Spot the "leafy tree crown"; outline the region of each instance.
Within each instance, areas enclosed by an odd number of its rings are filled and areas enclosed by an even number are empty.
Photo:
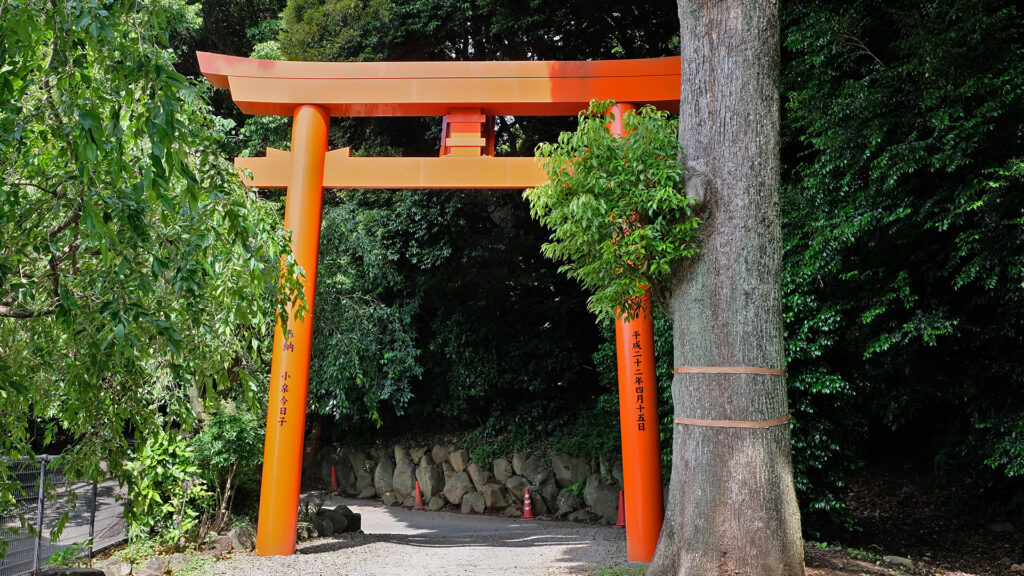
[[[682,151],[676,135],[676,124],[667,113],[648,106],[623,114],[624,135],[620,137],[610,133],[607,117],[614,101],[592,101],[590,107],[579,115],[578,130],[562,133],[556,143],[541,143],[535,153],[542,159],[549,178],[545,184],[525,192],[533,217],[552,230],[550,241],[541,247],[548,258],[564,262],[560,269],[593,293],[588,302],[589,309],[604,320],[615,318],[619,310],[633,318],[641,313],[641,297],[648,289],[658,302],[664,302],[673,265],[695,254],[698,219],[693,212],[695,200],[684,193],[682,186],[684,170],[678,159]]]

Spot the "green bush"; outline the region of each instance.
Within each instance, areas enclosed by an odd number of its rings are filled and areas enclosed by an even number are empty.
[[[129,539],[152,537],[161,544],[180,550],[195,535],[203,513],[212,507],[214,497],[208,490],[200,470],[195,464],[187,441],[176,431],[165,431],[144,441],[126,464],[126,469],[130,476],[128,487],[129,505],[125,507],[125,518],[129,528]]]
[[[535,155],[543,160],[549,181],[524,192],[534,218],[552,230],[550,241],[542,246],[542,252],[551,259],[564,262],[559,270],[577,281],[592,294],[587,307],[602,320],[613,320],[622,309],[634,318],[639,314],[640,297],[649,290],[660,301],[669,285],[672,267],[696,253],[697,217],[691,212],[695,201],[682,191],[683,165],[677,160],[682,151],[677,137],[678,121],[650,106],[622,114],[623,136],[611,134],[606,116],[615,103],[594,101],[580,116],[577,130],[560,134],[557,143],[540,143]]]
[[[248,474],[262,464],[264,436],[264,424],[260,416],[238,408],[232,402],[226,401],[215,407],[206,417],[203,428],[190,442],[191,460],[205,483],[213,491],[214,507],[203,511],[203,521],[197,536],[198,541],[202,541],[209,532],[219,533],[230,524],[234,499],[239,487],[239,480],[243,478],[254,478],[255,474]]]

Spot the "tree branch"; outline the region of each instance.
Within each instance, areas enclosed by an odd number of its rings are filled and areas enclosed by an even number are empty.
[[[12,181],[5,184],[16,186],[33,187],[47,193],[54,197],[59,199],[61,195],[59,191],[64,182],[59,183],[55,188],[51,189],[45,187],[34,183],[28,182]]]
[[[79,222],[82,214],[82,206],[80,202],[75,210],[63,221],[55,228],[48,233],[48,237],[51,241],[58,235],[65,230]]]
[[[35,318],[53,315],[59,307],[55,304],[47,308],[41,309],[24,308],[26,307],[17,308],[0,304],[0,317],[26,319]]]

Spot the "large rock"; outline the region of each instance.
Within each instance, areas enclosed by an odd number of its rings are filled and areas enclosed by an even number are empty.
[[[349,459],[347,454],[342,453],[341,458],[335,466],[339,490],[341,492],[352,494],[358,493],[356,486],[356,479],[355,472]]]
[[[146,570],[147,570],[155,574],[163,574],[169,568],[169,559],[165,556],[159,555],[155,555],[150,557],[146,564]],[[232,550],[230,549],[223,551],[228,553]]]
[[[232,538],[228,534],[223,534],[215,537],[212,543],[207,544],[206,551],[212,556],[219,556],[223,554],[230,553],[234,548],[234,543]]]
[[[330,536],[335,533],[334,526],[330,519],[324,516],[318,516],[313,519],[312,523],[318,534],[319,535],[325,537]]]
[[[372,469],[373,461],[368,458],[365,452],[356,449],[348,448],[342,452],[349,461],[353,469],[353,470],[368,469]]]
[[[172,573],[178,573],[184,566],[187,563],[188,559],[185,554],[179,552],[171,554],[168,558],[168,569]],[[239,546],[238,550],[250,551],[253,547],[244,548]]]
[[[481,491],[483,496],[486,508],[495,509],[505,508],[508,504],[506,497],[507,489],[503,486],[496,484],[486,484]]]
[[[567,516],[567,520],[574,522],[593,522],[601,518],[601,517],[587,509],[581,509]]]
[[[132,572],[132,567],[131,563],[115,557],[110,557],[105,563],[101,564],[105,576],[130,576]]]
[[[395,461],[398,462],[403,457],[408,457],[408,453],[406,449],[403,445],[399,444],[395,444],[393,448],[394,456]]]
[[[520,503],[522,503],[524,498],[526,488],[530,485],[529,481],[524,477],[516,475],[509,479],[506,486],[512,496]]]
[[[345,512],[346,508],[343,510],[339,508],[331,509],[323,508],[318,516],[329,520],[333,528],[333,534],[339,534],[345,532],[348,527],[348,516]],[[321,533],[320,536],[328,536],[331,534]]]
[[[431,451],[432,458],[435,463],[439,465],[443,463],[448,461],[449,450],[447,446],[435,445]]]
[[[383,493],[380,497],[383,503],[387,506],[395,505],[400,502],[395,495],[394,491],[390,491]]]
[[[557,496],[555,506],[556,512],[556,516],[562,518],[566,517],[584,507],[585,504],[582,498],[571,490],[567,488],[561,490]]]
[[[550,470],[546,470],[539,474],[535,480],[534,487],[531,487],[531,495],[536,493],[538,498],[543,498],[549,509],[555,509],[559,489],[557,485],[554,472]]]
[[[247,552],[253,550],[255,541],[255,530],[253,526],[247,523],[247,524],[235,527],[226,534],[231,538],[233,547],[236,550]],[[171,556],[172,562],[175,558],[176,554]]]
[[[344,505],[339,505],[332,509],[327,508],[323,508],[318,516],[328,519],[333,526],[333,533],[338,534],[345,532],[353,532],[361,529],[361,515],[352,511],[350,508]],[[328,534],[321,533],[321,537]]]
[[[311,523],[299,521],[296,526],[296,535],[298,540],[304,540],[312,538],[316,538],[318,534],[315,528]]]
[[[373,445],[369,450],[370,457],[376,462],[377,462],[382,458],[386,451],[379,445]]]
[[[428,450],[426,447],[417,447],[409,450],[410,459],[414,462],[413,463],[418,465],[425,454],[427,454]]]
[[[393,477],[393,490],[400,501],[403,501],[414,494],[415,486],[415,467],[411,459],[404,457],[396,462],[395,471]]]
[[[347,514],[346,518],[348,522],[346,528],[346,532],[355,532],[361,530],[361,514],[357,513],[352,513],[348,515]]]
[[[522,464],[520,474],[526,478],[533,480],[544,470],[547,468],[543,458],[539,454],[531,456]]]
[[[915,567],[913,561],[905,557],[895,556],[889,555],[891,556],[884,556],[883,559],[885,562],[902,566],[909,568]]]
[[[592,471],[590,465],[586,460],[562,454],[556,454],[552,460],[552,467],[554,472],[557,485],[560,488],[567,488],[589,477]]]
[[[352,495],[356,495],[364,493],[368,487],[374,487],[374,480],[373,476],[374,462],[366,457],[365,452],[352,450],[347,454],[354,473],[354,482],[352,487],[346,490]]]
[[[583,497],[586,504],[590,507],[592,511],[601,516],[604,521],[617,522],[618,500],[619,490],[613,485],[606,485],[599,474],[592,474],[587,480],[586,488],[584,490]]]
[[[384,494],[393,490],[393,479],[395,467],[389,456],[385,455],[379,461],[375,470],[373,479],[376,495],[382,498]]]
[[[452,476],[446,483],[443,492],[446,499],[453,504],[460,504],[465,494],[474,491],[475,488],[471,480],[466,472],[455,472]]]
[[[529,455],[521,452],[517,452],[513,454],[511,463],[513,468],[514,473],[517,475],[523,475],[522,471],[523,465],[526,461],[528,459]]]
[[[549,509],[543,497],[540,496],[539,491],[539,487],[535,486],[530,486],[529,489],[531,500],[531,505],[533,513],[538,516],[545,516],[550,514]]]
[[[427,454],[422,456],[419,465],[416,469],[416,478],[420,485],[421,491],[424,499],[428,499],[437,494],[441,493],[445,484],[445,478],[441,467],[433,464],[431,455]]]
[[[485,509],[485,500],[483,494],[480,492],[471,492],[464,495],[462,500],[461,509],[463,514],[472,513],[483,513]]]
[[[482,491],[483,487],[490,482],[493,477],[489,470],[489,468],[474,462],[467,465],[467,471],[477,491]]]
[[[439,495],[431,497],[426,507],[432,511],[437,511],[442,509],[445,505],[445,501],[443,497]]]
[[[616,482],[618,488],[622,490],[624,486],[623,468],[621,460],[617,460],[613,466],[612,471],[612,476]]]
[[[469,456],[466,450],[457,450],[449,453],[448,461],[450,462],[456,472],[460,472],[464,471],[469,463]]]
[[[507,482],[515,473],[510,462],[505,458],[497,458],[493,464],[493,474],[497,481],[503,484]]]
[[[453,467],[449,462],[445,462],[441,464],[441,467],[444,475],[445,483],[447,483],[456,472]]]

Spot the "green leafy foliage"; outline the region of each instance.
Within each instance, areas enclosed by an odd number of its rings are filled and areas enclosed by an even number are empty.
[[[206,486],[214,495],[213,507],[205,510],[196,540],[201,543],[209,532],[220,533],[230,524],[235,496],[246,478],[254,478],[263,459],[264,421],[259,415],[239,408],[231,401],[224,401],[208,413],[200,431],[189,443],[192,461]],[[256,491],[256,486],[248,486],[252,492]]]
[[[137,0],[57,1],[28,0],[0,5],[0,365],[0,503],[11,501],[8,460],[40,450],[66,451],[66,472],[73,477],[102,478],[101,461],[119,478],[129,473],[121,468],[132,436],[143,441],[169,426],[188,426],[194,417],[192,405],[225,393],[251,394],[258,388],[270,327],[289,301],[301,308],[300,277],[292,259],[286,259],[278,307],[273,306],[280,255],[290,252],[277,209],[243,188],[221,152],[228,124],[212,117],[199,85],[176,72],[169,38],[198,26],[197,6],[181,0],[146,2]]]
[[[672,267],[696,252],[696,231],[698,220],[690,211],[695,201],[682,191],[682,166],[678,159],[681,152],[677,137],[677,123],[666,114],[649,106],[623,115],[623,137],[612,136],[605,116],[613,102],[592,102],[590,108],[579,115],[578,129],[560,134],[557,144],[540,144],[536,155],[543,159],[549,182],[523,193],[531,205],[531,214],[552,231],[551,241],[541,248],[547,257],[565,262],[560,269],[593,293],[587,306],[603,320],[616,319],[620,308],[631,317],[639,316],[641,298],[647,289],[661,298],[669,287]]]
[[[861,1],[843,4],[804,1],[784,8],[783,229],[786,244],[783,275],[788,352],[794,410],[798,483],[814,487],[803,504],[826,510],[840,506],[843,474],[873,454],[903,455],[904,459],[928,459],[943,479],[973,484],[994,498],[1012,487],[985,473],[984,460],[1012,474],[1024,379],[1018,355],[1024,341],[1024,220],[1024,175],[1019,168],[1024,151],[1024,27],[1014,2],[990,1],[932,3]]]
[[[316,323],[310,401],[317,413],[332,415],[357,430],[361,422],[394,426],[418,423],[430,427],[476,425],[494,420],[490,435],[521,428],[537,429],[541,421],[571,418],[565,409],[590,374],[588,355],[596,334],[592,326],[579,327],[587,318],[578,289],[562,279],[536,249],[544,231],[532,223],[516,193],[398,191],[389,193],[352,191],[337,195],[325,212],[318,304],[323,320]]]
[[[535,0],[426,0],[414,2],[399,2],[392,0],[290,0],[284,13],[282,47],[289,59],[321,61],[366,60],[414,60],[535,59],[572,60],[600,54],[610,57],[631,58],[678,53],[678,26],[674,3],[662,0],[641,5],[626,5],[608,0],[568,0],[543,4]]]
[[[193,538],[201,520],[203,511],[212,507],[212,496],[201,476],[201,471],[193,462],[194,455],[189,448],[187,441],[172,431],[152,436],[137,449],[126,465],[131,477],[128,487],[128,495],[132,505],[125,508],[125,519],[129,526],[129,538],[134,539],[152,537],[161,544],[180,549]]]

